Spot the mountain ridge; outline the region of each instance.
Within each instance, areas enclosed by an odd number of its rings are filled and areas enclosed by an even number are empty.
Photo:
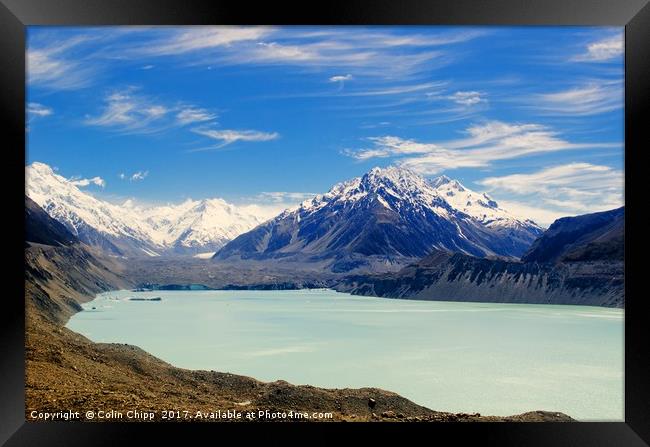
[[[525,262],[554,262],[566,259],[571,260],[590,259],[602,257],[607,253],[612,257],[618,260],[623,260],[624,219],[625,213],[624,206],[612,210],[570,217],[564,217],[555,221],[542,236],[533,243],[521,259]]]
[[[27,246],[29,242],[47,245],[53,245],[66,246],[78,242],[78,239],[60,222],[51,218],[41,207],[25,195],[25,243]]]
[[[623,307],[625,299],[623,249],[624,207],[606,212],[559,219],[533,244],[528,257],[518,262],[495,259],[482,259],[459,253],[452,254],[440,251],[436,251],[396,272],[382,275],[358,275],[345,278],[335,285],[336,290],[359,295],[428,300],[492,302],[538,304],[561,304]],[[554,243],[558,235],[561,243]],[[568,233],[571,238],[562,237]]]

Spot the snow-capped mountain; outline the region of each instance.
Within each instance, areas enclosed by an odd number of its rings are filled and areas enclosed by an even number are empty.
[[[231,239],[263,222],[263,218],[219,199],[189,200],[177,205],[142,207],[127,201],[120,206],[96,198],[80,189],[65,178],[57,174],[46,164],[36,162],[26,168],[26,194],[52,217],[62,223],[83,242],[98,246],[114,254],[134,256],[143,255],[154,256],[167,253],[188,254],[215,251]]]
[[[151,240],[149,228],[128,209],[99,200],[83,191],[62,176],[56,174],[48,165],[41,163],[34,163],[26,169],[26,194],[52,217],[62,223],[76,236],[82,241],[91,245],[96,245],[110,252],[117,254],[141,252],[141,254],[157,254],[156,244]]]
[[[511,242],[513,252],[519,252],[522,246],[529,246],[544,230],[530,219],[520,219],[501,207],[490,197],[485,193],[477,193],[465,187],[457,181],[443,175],[433,179],[430,183],[443,198],[454,208],[473,217],[487,227],[498,233],[507,241]],[[535,237],[531,240],[531,234]]]
[[[434,249],[467,254],[482,257],[492,256],[519,257],[542,232],[541,228],[530,221],[517,219],[488,197],[466,189],[459,183],[442,176],[430,182],[405,168],[390,167],[384,169],[374,168],[363,176],[335,185],[329,192],[302,203],[297,210],[287,211],[229,242],[215,254],[215,259],[278,259],[314,262],[331,261],[328,267],[335,271],[350,270],[362,266],[366,258],[380,259],[397,264],[425,256]]]
[[[265,259],[290,258],[326,260],[329,268],[345,270],[369,262],[391,265],[427,255],[434,248],[480,256],[519,257],[541,233],[541,229],[531,221],[519,219],[498,206],[489,196],[469,190],[456,181],[443,176],[430,181],[410,171],[399,168],[373,169],[363,176],[336,185],[328,192],[303,202],[297,209],[288,210],[268,221],[251,206],[237,207],[221,199],[187,200],[180,204],[146,207],[128,201],[118,205],[101,200],[75,186],[72,182],[54,172],[48,165],[36,162],[26,168],[27,195],[83,242],[100,247],[114,254],[132,256],[171,254],[196,254],[220,250],[216,257],[222,259],[235,257]]]
[[[188,200],[178,206],[165,206],[146,209],[142,210],[146,222],[155,230],[152,234],[160,245],[170,247],[177,253],[193,253],[215,251],[237,236],[249,230],[262,222],[261,218],[251,214],[219,198],[196,201]]]

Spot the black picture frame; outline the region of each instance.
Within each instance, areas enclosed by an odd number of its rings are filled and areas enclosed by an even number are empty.
[[[198,424],[26,423],[24,418],[24,273],[20,271],[24,254],[23,229],[17,217],[5,217],[16,225],[4,234],[5,280],[12,286],[4,293],[0,321],[0,441],[9,446],[26,445],[116,445],[152,441],[152,437],[188,441],[200,430],[216,443],[226,434],[242,437],[263,433],[266,443],[286,443],[288,436],[300,434],[304,443],[341,442],[340,438],[359,432],[371,439],[403,441],[405,436],[421,436],[432,441],[446,439],[462,444],[468,440],[488,444],[510,445],[599,446],[641,446],[650,444],[650,365],[645,341],[649,339],[650,317],[644,293],[635,293],[635,286],[641,283],[643,264],[632,260],[641,259],[643,234],[636,227],[641,220],[642,195],[634,182],[643,183],[641,158],[649,140],[646,121],[650,96],[650,7],[647,0],[548,0],[542,1],[502,0],[381,0],[369,1],[353,0],[281,5],[275,2],[171,0],[0,0],[0,52],[2,56],[0,100],[5,141],[3,187],[6,208],[22,216],[24,206],[25,128],[25,27],[33,25],[313,24],[321,25],[356,24],[525,25],[600,25],[625,26],[625,183],[626,224],[625,253],[626,266],[625,351],[625,423],[589,423],[367,424],[263,424],[253,430],[249,424]],[[335,431],[337,438],[327,439]]]

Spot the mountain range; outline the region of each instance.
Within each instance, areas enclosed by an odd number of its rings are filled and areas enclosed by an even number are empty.
[[[327,193],[303,202],[296,210],[289,210],[230,241],[214,255],[215,260],[264,260],[319,263],[333,271],[349,271],[360,268],[375,270],[399,266],[427,255],[433,250],[462,253],[478,257],[519,258],[544,230],[530,220],[519,219],[501,207],[487,195],[474,192],[446,176],[442,176],[430,181],[408,170],[396,167],[383,168],[374,168],[364,175],[335,185]]]
[[[180,204],[146,207],[135,205],[131,200],[118,205],[97,198],[79,188],[69,180],[59,175],[47,164],[35,162],[26,168],[26,194],[52,217],[61,223],[84,243],[99,247],[113,255],[132,256],[154,256],[166,254],[192,254],[204,252],[214,252],[228,241],[261,223],[264,218],[220,199],[188,200]]]
[[[253,259],[263,260],[276,259],[311,262],[335,271],[347,271],[374,263],[384,270],[424,256],[434,248],[481,257],[520,257],[543,230],[532,221],[518,218],[502,208],[488,196],[470,190],[455,180],[442,176],[430,181],[410,171],[394,167],[373,169],[361,177],[337,184],[325,194],[319,195],[265,222],[267,216],[253,213],[249,207],[238,207],[221,199],[187,200],[181,204],[145,207],[127,201],[119,205],[97,198],[58,174],[47,164],[36,162],[26,168],[27,195],[83,242],[98,247],[112,254],[131,257],[216,252],[216,260]]]

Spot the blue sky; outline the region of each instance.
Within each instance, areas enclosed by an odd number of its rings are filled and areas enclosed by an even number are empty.
[[[28,32],[27,160],[45,162],[89,192],[117,203],[128,198],[150,203],[221,197],[232,202],[284,206],[329,189],[334,183],[361,175],[374,166],[402,165],[430,177],[444,173],[475,190],[487,192],[509,210],[546,225],[556,217],[608,209],[623,204],[624,84],[623,28],[592,27],[409,27],[29,27]]]

